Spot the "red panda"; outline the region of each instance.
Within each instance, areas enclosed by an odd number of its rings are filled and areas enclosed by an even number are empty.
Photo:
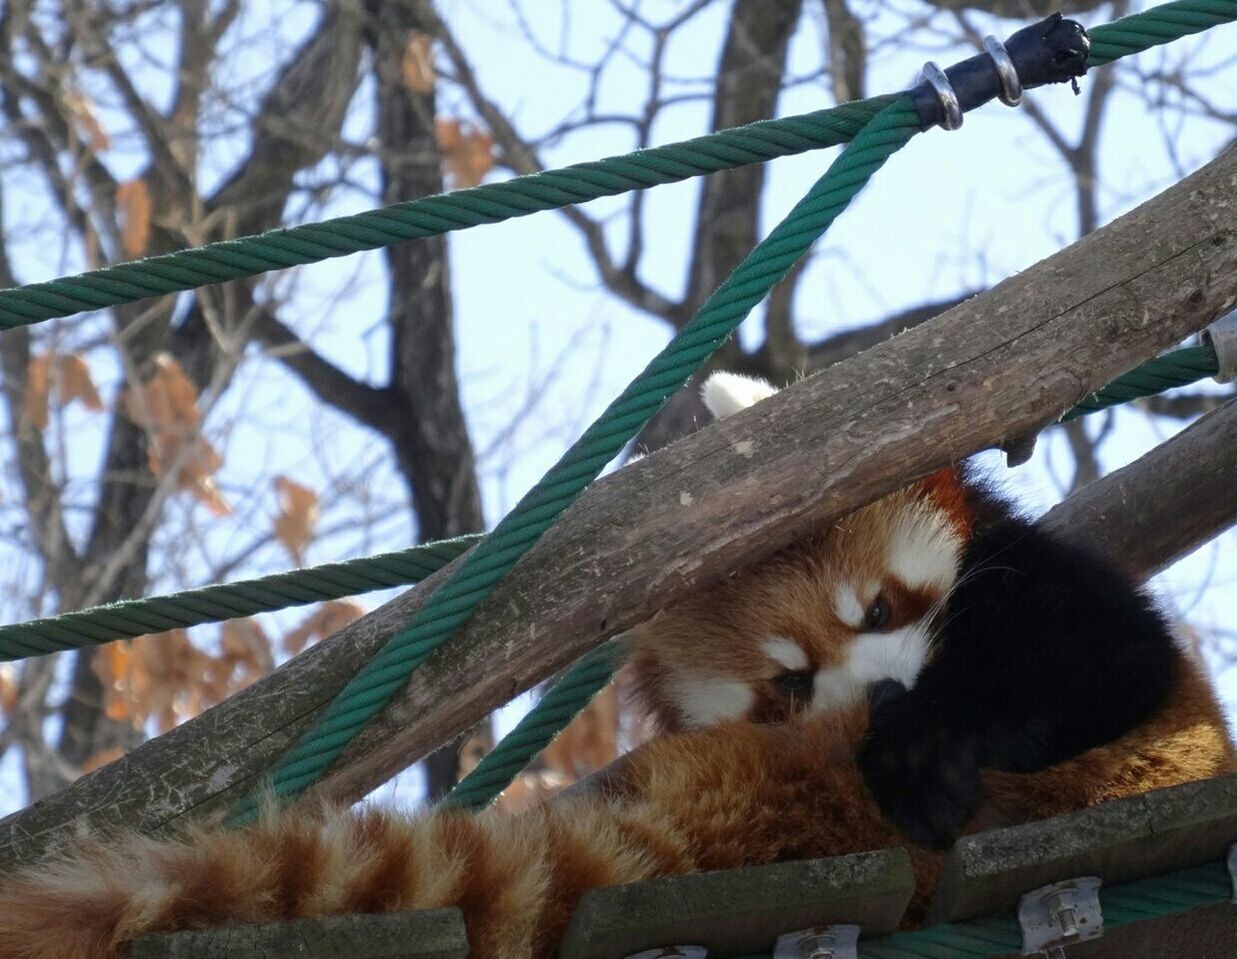
[[[579,896],[591,888],[682,873],[909,845],[919,881],[915,910],[930,898],[943,855],[907,839],[936,844],[959,831],[1041,817],[1156,788],[1237,771],[1237,758],[1207,678],[1168,635],[1146,601],[1088,560],[1029,535],[1001,502],[948,469],[853,513],[781,553],[665,609],[628,636],[636,694],[663,732],[611,766],[589,790],[515,816],[442,811],[410,817],[380,810],[290,810],[234,832],[201,826],[170,842],[134,835],[81,842],[69,856],[0,879],[0,959],[115,959],[127,942],[147,932],[338,913],[459,906],[466,916],[471,956],[481,959],[531,959],[551,956]],[[1136,626],[1132,672],[1109,635],[1094,642],[1086,668],[1115,666],[1134,703],[1113,703],[1111,723],[1082,675],[1052,676],[1062,692],[1043,708],[1018,687],[1038,681],[1040,665],[1003,671],[1009,641],[1028,642],[1025,629],[1066,622],[1067,635],[1034,638],[1050,660],[1113,616],[1129,616]],[[772,391],[766,384],[714,377],[704,393],[714,413],[729,413]],[[1063,608],[1042,592],[1060,590],[1043,564],[1060,557],[1073,569],[1096,609],[1080,612],[1071,593]],[[1022,621],[995,636],[984,594],[955,602],[985,588],[1009,599]],[[1085,588],[1120,592],[1114,607]]]

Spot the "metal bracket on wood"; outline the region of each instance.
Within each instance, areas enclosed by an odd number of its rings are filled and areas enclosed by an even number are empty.
[[[1218,363],[1218,371],[1215,377],[1217,382],[1226,383],[1237,381],[1237,310],[1234,310],[1217,320],[1207,328],[1203,335],[1205,341],[1210,342],[1216,351]]]
[[[705,959],[707,951],[704,947],[692,945],[680,945],[661,947],[643,951],[629,955],[624,959]]]
[[[773,959],[857,959],[857,945],[860,929],[859,925],[836,924],[808,928],[779,936],[774,946]]]
[[[1102,881],[1096,877],[1080,877],[1041,887],[1022,896],[1019,902],[1017,914],[1023,937],[1022,955],[1032,955],[1037,953],[1060,954],[1059,946],[1099,938],[1103,931],[1103,921],[1098,892]]]

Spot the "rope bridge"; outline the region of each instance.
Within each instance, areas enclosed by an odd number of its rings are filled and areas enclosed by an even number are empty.
[[[849,144],[787,216],[742,262],[683,328],[489,535],[434,543],[397,552],[105,606],[0,628],[0,660],[38,655],[416,582],[458,558],[458,565],[410,622],[358,671],[274,769],[269,790],[283,800],[308,788],[433,651],[443,644],[568,506],[732,333],[749,312],[816,242],[881,166],[914,136],[932,124],[909,94],[896,94],[737,128],[670,145],[403,203],[368,212],[216,243],[0,292],[0,330],[163,295],[556,208],[842,143]],[[491,801],[609,680],[622,652],[612,642],[583,657],[445,800],[452,805],[477,808]],[[1089,68],[1237,19],[1237,0],[1177,0],[1090,30]],[[1140,366],[1064,414],[1068,419],[1217,374],[1215,348],[1204,346],[1174,351]],[[252,793],[236,808],[233,823],[250,820],[266,794]]]

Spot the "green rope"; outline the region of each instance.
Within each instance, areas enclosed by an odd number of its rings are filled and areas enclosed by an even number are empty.
[[[882,96],[802,115],[764,121],[668,145],[406,202],[353,215],[215,243],[26,286],[0,290],[0,330],[296,266],[548,210],[847,142],[897,96]]]
[[[1227,902],[1231,895],[1231,882],[1224,862],[1215,862],[1099,889],[1105,930],[1114,929],[1133,922],[1169,916],[1214,903]],[[1015,955],[1021,952],[1022,936],[1016,917],[1008,912],[993,916],[925,928],[873,939],[861,939],[858,946],[859,959],[984,959],[988,957]],[[772,959],[769,953],[745,955],[738,959]]]
[[[1237,20],[1237,0],[1177,0],[1090,29],[1091,48],[1088,60],[1088,67],[1102,66],[1120,58],[1142,52],[1152,47]]]
[[[154,597],[124,601],[17,624],[0,627],[0,661],[20,659],[207,623],[418,583],[475,544],[482,537],[475,535],[435,542],[395,552],[284,572],[226,584],[217,584]]]
[[[211,244],[48,281],[0,291],[0,330],[268,272],[547,210],[846,142],[894,97],[883,96],[797,116],[764,121],[677,143],[468,189],[414,200],[367,212]],[[1092,29],[1091,67],[1237,19],[1237,0],[1178,0]]]
[[[272,789],[276,797],[294,796],[315,781],[369,719],[379,711],[415,670],[468,616],[581,491],[723,342],[739,323],[823,233],[878,168],[919,131],[918,115],[909,97],[899,96],[870,121],[784,220],[740,264],[677,335],[483,542],[468,553],[454,577],[433,593],[411,623],[365,664],[326,709],[315,726],[289,750],[274,771]],[[256,813],[262,797],[254,792],[241,805],[232,821],[245,822]]]
[[[1151,360],[1115,380],[1081,402],[1061,418],[1063,422],[1133,400],[1157,394],[1172,388],[1188,385],[1202,379],[1216,376],[1218,372],[1218,359],[1213,346],[1207,345],[1179,349]]]
[[[1232,895],[1232,887],[1225,863],[1219,861],[1100,889],[1099,893],[1105,929],[1117,928],[1128,923],[1162,917],[1215,902],[1227,902]],[[860,942],[859,959],[925,959],[1003,956],[1020,952],[1022,941],[1021,931],[1015,915],[1006,914],[941,925]]]
[[[491,803],[511,782],[574,718],[611,679],[622,658],[621,643],[613,641],[588,653],[577,662],[495,748],[483,757],[475,768],[453,788],[441,805],[449,807],[477,809]]]

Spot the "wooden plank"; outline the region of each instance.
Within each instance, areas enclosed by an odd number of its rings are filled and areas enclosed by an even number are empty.
[[[1237,775],[1202,782],[1190,783],[1108,803],[1086,810],[1019,826],[961,837],[947,857],[928,924],[955,921],[1012,909],[1024,893],[1050,883],[1095,874],[1108,886],[1220,859],[1237,836]]]
[[[467,959],[468,944],[461,910],[449,908],[410,912],[322,917],[277,923],[236,925],[147,936],[134,942],[129,959]]]
[[[809,524],[826,522],[952,460],[1043,427],[1084,395],[1233,307],[1237,296],[1237,152],[1231,149],[1184,181],[1082,241],[939,317],[723,422],[717,423],[595,484],[525,558],[448,646],[432,657],[330,771],[320,790],[334,799],[352,800],[585,652],[685,593],[789,544]],[[442,573],[304,654],[247,690],[31,808],[0,821],[0,870],[36,857],[78,825],[132,826],[149,833],[233,803],[250,790],[364,660],[412,615],[444,579]]]
[[[914,879],[907,853],[900,849],[683,876],[595,889],[586,894],[577,906],[559,951],[559,959],[618,959],[646,949],[674,945],[705,945],[710,957],[735,956],[769,951],[778,935],[788,931],[837,923],[859,924],[865,934],[882,935],[896,930],[914,889]]]

